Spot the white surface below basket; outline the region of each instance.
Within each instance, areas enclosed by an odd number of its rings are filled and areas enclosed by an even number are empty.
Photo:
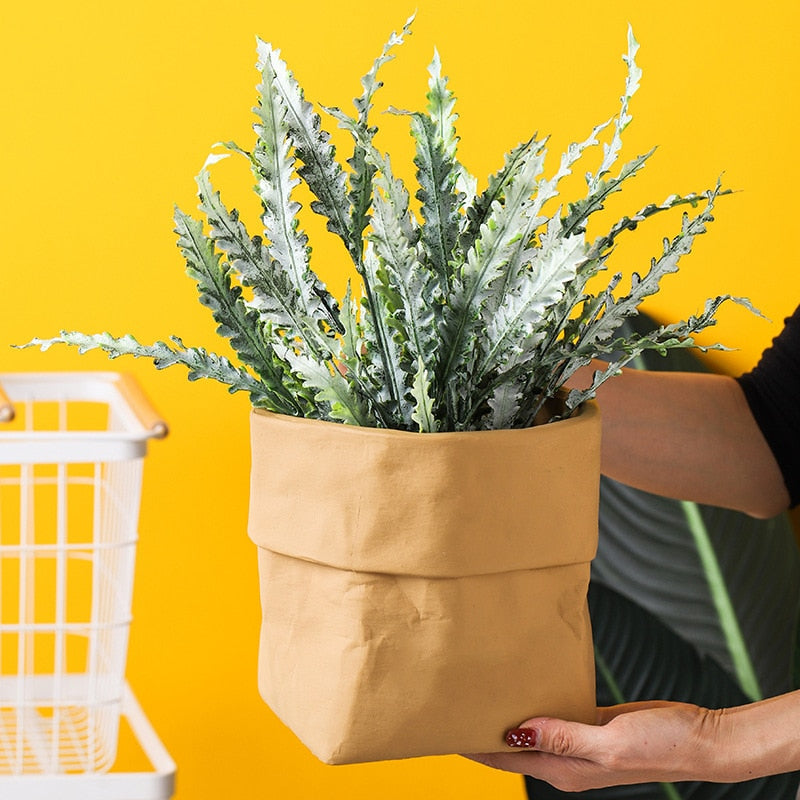
[[[137,742],[152,766],[152,771],[134,772],[112,771],[102,774],[29,775],[0,775],[0,796],[5,800],[168,800],[174,795],[176,766],[143,711],[130,687],[126,683],[121,705],[121,713],[130,725]]]

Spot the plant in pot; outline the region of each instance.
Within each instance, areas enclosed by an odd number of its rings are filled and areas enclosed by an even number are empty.
[[[730,296],[711,299],[697,315],[641,334],[617,335],[618,328],[676,267],[709,223],[721,186],[648,205],[589,236],[589,219],[645,165],[653,150],[617,166],[631,98],[639,87],[638,44],[629,31],[626,82],[619,113],[566,150],[551,177],[545,177],[546,140],[533,137],[514,148],[482,190],[458,159],[453,96],[436,54],[430,66],[426,110],[406,115],[416,145],[416,203],[378,143],[373,111],[381,67],[410,32],[411,19],[389,40],[365,77],[352,116],[335,107],[323,111],[353,136],[352,157],[338,162],[329,134],[277,50],[261,41],[254,149],[224,145],[250,163],[262,209],[258,234],[252,234],[211,184],[208,162],[197,178],[203,222],[176,210],[176,232],[189,274],[241,364],[172,339],[147,346],[132,337],[63,332],[56,338],[32,341],[44,349],[56,343],[152,359],[158,369],[182,363],[192,379],[212,378],[250,395],[253,404],[250,534],[258,546],[263,614],[259,675],[262,696],[319,758],[331,763],[502,749],[505,729],[527,715],[546,713],[591,720],[595,705],[592,643],[585,592],[597,538],[599,415],[591,399],[598,386],[640,353],[696,346],[692,335],[714,324],[716,311]],[[338,302],[313,270],[295,191],[302,180],[313,195],[312,210],[324,216],[360,277]],[[600,280],[619,238],[649,218],[679,206],[693,207],[644,274]],[[579,198],[559,200],[561,182],[605,135],[600,157]],[[563,391],[577,368],[608,354],[615,355],[585,390]]]

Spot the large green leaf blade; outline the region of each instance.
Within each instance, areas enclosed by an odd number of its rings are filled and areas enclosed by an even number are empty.
[[[602,485],[601,545],[593,567],[595,578],[615,587],[651,611],[705,653],[713,657],[733,674],[753,672],[761,694],[768,696],[789,690],[797,611],[797,587],[800,577],[792,532],[782,516],[769,521],[755,520],[738,513],[709,507],[699,507],[724,583],[719,587],[717,576],[712,574],[710,583],[681,503],[653,496],[604,479]],[[736,643],[728,640],[725,632],[726,620],[720,619],[719,604],[714,595],[724,590],[749,655],[750,667],[737,668],[735,661]]]

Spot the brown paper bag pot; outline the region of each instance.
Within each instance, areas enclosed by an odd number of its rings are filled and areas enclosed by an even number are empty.
[[[443,754],[504,750],[504,732],[531,715],[554,715],[588,722],[594,719],[595,697],[593,648],[586,599],[590,562],[596,552],[600,446],[599,411],[589,402],[574,418],[528,429],[429,434],[373,429],[253,412],[250,535],[258,547],[262,610],[259,668],[259,692],[275,713],[322,762],[337,764]]]

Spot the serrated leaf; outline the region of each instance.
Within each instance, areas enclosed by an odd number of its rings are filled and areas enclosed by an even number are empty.
[[[171,337],[171,344],[161,341],[151,345],[142,345],[132,336],[115,337],[108,333],[89,335],[77,332],[61,331],[58,337],[47,339],[35,338],[22,347],[36,346],[44,351],[57,344],[75,346],[81,354],[97,349],[101,350],[113,359],[123,356],[152,359],[156,368],[161,369],[180,364],[188,369],[190,381],[205,378],[213,379],[228,386],[230,392],[244,391],[248,393],[254,406],[258,407],[281,408],[282,398],[277,398],[269,387],[254,378],[244,369],[234,367],[227,358],[209,352],[202,348],[186,347],[178,337]]]
[[[280,266],[292,285],[305,319],[316,321],[317,326],[324,320],[330,320],[335,330],[340,330],[337,305],[310,267],[310,250],[307,237],[300,229],[297,216],[300,206],[291,196],[300,179],[294,175],[295,159],[292,150],[291,126],[288,121],[290,111],[278,88],[278,70],[283,64],[272,49],[266,46],[263,50],[262,82],[259,87],[260,100],[257,112],[261,123],[256,126],[258,141],[253,160],[258,181],[257,188],[263,204],[262,219],[265,237],[269,242],[269,256],[271,261]]]
[[[394,421],[392,427],[409,427],[412,423],[411,414],[412,408],[405,398],[406,365],[407,359],[404,350],[404,339],[393,334],[398,330],[394,320],[395,305],[390,296],[390,287],[386,287],[381,277],[381,264],[372,243],[368,241],[363,260],[363,269],[366,280],[364,285],[374,287],[371,296],[365,294],[362,323],[366,336],[366,346],[368,350],[378,350],[375,354],[380,369],[381,389],[386,417]]]
[[[416,144],[415,162],[419,187],[416,196],[420,203],[420,211],[424,223],[420,229],[420,244],[429,268],[436,274],[442,287],[449,287],[451,267],[460,231],[459,200],[456,188],[458,172],[452,159],[447,156],[443,142],[437,137],[433,122],[426,115],[416,114],[411,116],[411,128]]]
[[[412,419],[417,425],[419,431],[424,433],[435,432],[440,428],[434,414],[434,400],[432,392],[431,375],[420,358],[411,387],[411,394],[414,400],[414,408],[412,412]]]
[[[358,254],[354,252],[349,220],[349,203],[347,197],[345,172],[335,158],[335,148],[330,143],[330,135],[322,129],[320,117],[305,99],[303,91],[278,53],[268,44],[259,40],[258,45],[260,71],[264,71],[268,64],[273,77],[270,84],[286,110],[285,123],[291,136],[297,158],[303,163],[298,172],[316,198],[311,210],[326,216],[328,229],[339,236],[345,244],[353,259],[357,260]]]
[[[486,335],[486,351],[473,375],[476,386],[489,379],[488,389],[491,393],[490,406],[493,412],[485,418],[479,428],[516,427],[520,424],[517,415],[523,408],[522,398],[531,372],[530,364],[538,355],[538,346],[545,336],[549,320],[547,313],[558,301],[563,294],[565,285],[574,278],[578,268],[585,259],[586,246],[581,236],[565,239],[552,234],[559,223],[557,217],[550,221],[551,237],[545,236],[540,247],[532,253],[530,268],[523,273],[516,292],[507,296],[504,304],[484,316]],[[473,409],[478,410],[482,395],[476,391],[477,402]]]
[[[389,309],[394,323],[402,334],[402,342],[407,348],[409,361],[412,366],[420,357],[426,364],[434,358],[438,340],[436,325],[436,308],[442,292],[436,277],[418,257],[416,224],[409,210],[409,195],[402,182],[393,177],[388,161],[384,161],[375,178],[376,191],[370,240],[387,279],[381,288],[386,297],[390,291],[394,299]]]
[[[639,89],[642,72],[635,60],[636,55],[639,49],[639,44],[634,37],[632,27],[628,25],[628,50],[627,55],[622,57],[627,67],[627,73],[625,91],[621,99],[621,106],[620,111],[614,122],[614,133],[611,143],[605,145],[603,161],[597,173],[593,176],[588,177],[590,195],[600,190],[603,177],[608,173],[615,162],[622,147],[622,140],[621,135],[630,123],[632,118],[628,111],[630,102],[633,96]]]
[[[589,218],[601,210],[607,197],[640,171],[652,152],[628,162],[612,177],[641,73],[635,61],[638,44],[629,29],[626,84],[618,117],[596,126],[585,140],[569,145],[553,175],[544,177],[545,141],[534,137],[511,151],[483,193],[457,157],[455,100],[436,50],[428,71],[427,110],[407,113],[415,140],[419,209],[410,209],[407,189],[392,173],[390,158],[375,148],[376,127],[371,118],[381,70],[410,31],[412,16],[398,34],[393,32],[362,82],[354,117],[327,109],[354,138],[353,154],[342,167],[328,133],[277,49],[258,41],[258,66],[261,76],[256,145],[251,153],[233,142],[223,146],[249,161],[262,205],[262,232],[250,235],[235,209],[227,209],[211,184],[207,168],[224,155],[212,154],[198,178],[200,205],[208,220],[207,231],[181,212],[176,218],[180,245],[201,297],[244,365],[255,371],[271,394],[269,402],[294,408],[292,413],[351,421],[364,416],[376,425],[411,429],[430,414],[441,430],[463,430],[490,425],[532,425],[538,409],[582,365],[617,348],[623,360],[597,373],[590,391],[638,353],[696,346],[690,334],[712,324],[719,297],[698,316],[650,337],[616,340],[610,331],[656,289],[711,218],[710,209],[721,190],[648,204],[631,217],[622,217],[586,250],[583,237]],[[686,223],[645,274],[634,273],[628,294],[618,294],[621,277],[616,272],[595,295],[588,286],[607,265],[619,237],[660,212],[707,198],[708,208]],[[311,247],[301,224],[300,185],[304,181],[313,196],[310,209],[327,217],[327,228],[343,240],[361,281],[357,309],[348,293],[344,315],[311,266]],[[562,183],[610,124],[614,124],[597,173],[587,175],[587,195],[551,210]],[[278,351],[317,362],[313,380],[298,372]],[[572,392],[569,404],[588,396]]]
[[[507,380],[492,388],[487,404],[490,410],[476,427],[481,430],[514,428],[514,423],[521,407],[522,393],[521,387],[514,380]],[[475,411],[480,411],[479,406]]]
[[[651,150],[631,160],[624,165],[617,176],[607,181],[603,180],[593,183],[587,196],[569,205],[569,211],[565,218],[564,225],[565,231],[570,234],[579,232],[585,229],[587,221],[591,216],[604,208],[604,204],[608,197],[622,189],[624,182],[635,176],[645,165],[655,152],[655,147]]]
[[[415,18],[415,14],[411,14],[406,21],[399,34],[393,31],[383,48],[380,55],[376,58],[369,72],[361,78],[361,83],[364,91],[360,97],[354,100],[354,104],[358,112],[358,119],[362,126],[368,127],[369,121],[369,115],[372,108],[374,95],[383,84],[378,80],[378,75],[381,68],[395,57],[391,51],[401,45],[406,37],[411,35],[411,28]]]
[[[532,150],[541,151],[544,146],[544,142],[538,141],[534,137],[518,145],[505,155],[503,167],[495,174],[490,176],[487,187],[481,194],[474,197],[471,203],[466,204],[466,220],[464,228],[460,236],[459,245],[460,249],[466,252],[471,248],[480,232],[482,227],[486,222],[495,204],[503,201],[507,185],[512,181]]]
[[[293,369],[301,378],[303,385],[314,390],[316,402],[330,405],[327,415],[328,420],[365,427],[376,427],[376,421],[371,417],[363,400],[358,393],[357,386],[351,383],[334,367],[288,349],[280,355],[291,364]]]
[[[477,190],[477,178],[470,174],[457,157],[458,139],[455,126],[458,116],[454,111],[456,98],[448,85],[448,79],[442,75],[439,53],[435,50],[433,59],[429,67],[428,102],[428,114],[432,122],[435,137],[441,140],[445,156],[451,160],[452,168],[455,173],[455,191],[459,208],[466,208],[472,206]],[[462,232],[467,222],[466,215],[461,220]]]
[[[458,373],[462,374],[466,363],[476,357],[475,346],[477,330],[482,330],[481,308],[490,296],[492,282],[501,277],[521,235],[520,231],[528,229],[531,216],[537,218],[537,206],[531,197],[543,165],[544,156],[542,149],[526,149],[516,164],[514,174],[509,177],[505,191],[504,203],[495,202],[477,238],[467,254],[463,267],[450,292],[444,312],[444,323],[441,330],[442,343],[437,383],[440,392]],[[461,415],[451,407],[450,413],[455,420]],[[471,378],[471,371],[467,370],[466,378],[468,383]]]
[[[208,307],[218,325],[217,331],[223,338],[228,338],[241,361],[252,368],[271,389],[275,394],[283,399],[281,408],[302,416],[304,408],[300,398],[288,391],[284,366],[277,357],[269,342],[270,338],[256,311],[246,305],[243,299],[240,287],[231,281],[231,267],[223,264],[220,255],[215,251],[214,240],[204,237],[201,223],[196,221],[176,208],[174,217],[179,246],[186,260],[188,273],[197,283],[202,303]]]
[[[634,314],[643,300],[657,292],[662,278],[666,275],[677,271],[679,259],[690,252],[696,236],[705,232],[707,224],[713,220],[712,212],[716,193],[712,192],[708,194],[706,206],[696,217],[690,218],[688,214],[684,214],[680,233],[671,240],[664,240],[662,256],[652,259],[650,269],[646,275],[640,278],[635,272],[632,277],[630,293],[620,298],[613,298],[607,290],[599,295],[603,300],[603,313],[586,325],[579,338],[579,347],[593,348],[609,339],[627,317]]]
[[[351,168],[349,202],[350,200],[350,225],[351,249],[356,263],[360,262],[361,255],[363,251],[363,233],[369,222],[369,212],[372,201],[372,179],[375,173],[375,165],[366,158],[365,147],[361,140],[362,135],[371,144],[371,137],[376,129],[371,127],[369,119],[375,93],[384,85],[378,79],[378,73],[385,64],[394,58],[392,50],[403,43],[405,37],[411,34],[411,28],[415,15],[410,15],[399,34],[393,31],[378,57],[367,74],[361,80],[363,91],[362,95],[353,101],[358,113],[357,119],[347,121],[360,131],[355,143],[353,156],[347,161]],[[340,119],[344,116],[336,109],[329,112]]]

